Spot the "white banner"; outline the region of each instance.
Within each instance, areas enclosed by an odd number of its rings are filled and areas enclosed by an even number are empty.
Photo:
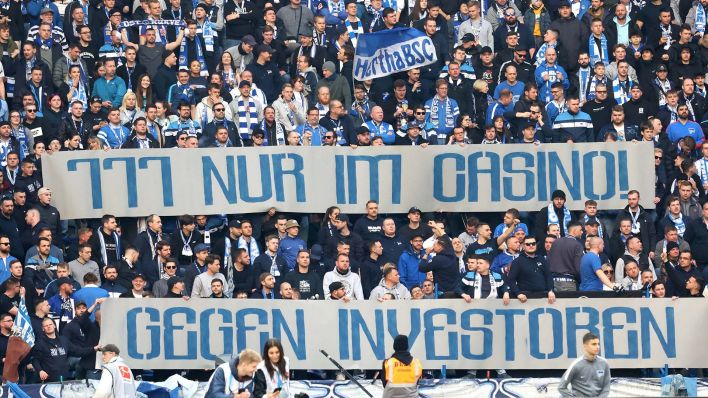
[[[223,214],[264,212],[271,207],[287,212],[323,212],[328,206],[337,205],[346,213],[363,213],[368,199],[377,200],[382,213],[405,213],[414,205],[425,211],[444,211],[497,212],[513,207],[523,211],[536,211],[549,204],[553,190],[561,189],[567,193],[567,207],[572,210],[582,210],[587,199],[595,199],[602,210],[624,208],[628,190],[637,189],[641,194],[641,205],[653,209],[654,185],[653,145],[643,143],[599,143],[586,144],[430,146],[426,148],[405,146],[360,148],[286,147],[211,149],[169,149],[60,152],[42,157],[44,183],[53,190],[53,200],[64,219],[99,218],[106,213],[124,217],[146,216],[153,213],[165,216],[188,214]]]
[[[101,344],[114,343],[120,348],[122,356],[132,368],[192,369],[213,367],[216,357],[229,357],[245,348],[261,351],[267,338],[280,338],[293,369],[331,369],[335,367],[318,351],[323,349],[346,368],[379,369],[383,359],[392,354],[393,338],[400,333],[408,335],[412,353],[428,369],[441,368],[442,364],[452,369],[563,369],[582,353],[582,335],[591,331],[600,337],[602,352],[613,368],[661,368],[666,364],[678,368],[703,368],[708,351],[703,343],[704,331],[708,329],[708,301],[695,299],[612,299],[562,299],[550,306],[543,300],[530,300],[524,305],[515,300],[508,306],[503,306],[500,300],[479,300],[470,305],[461,300],[386,301],[382,303],[369,301],[350,302],[265,300],[171,299],[112,299],[103,304]]]
[[[436,49],[432,39],[423,32],[414,28],[397,28],[373,33],[361,34],[358,37],[354,60],[353,69],[354,79],[362,81],[387,76],[391,74],[425,66],[437,61]]]

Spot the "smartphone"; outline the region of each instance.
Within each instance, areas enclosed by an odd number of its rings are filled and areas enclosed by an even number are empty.
[[[283,389],[281,387],[277,387],[272,391],[275,392],[279,392]]]

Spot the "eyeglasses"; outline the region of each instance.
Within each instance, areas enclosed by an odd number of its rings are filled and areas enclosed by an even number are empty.
[[[165,269],[176,269],[176,266],[164,266]]]
[[[0,242],[0,245],[5,246],[9,246],[10,244],[10,242]]]
[[[34,109],[27,109],[26,112],[29,113],[34,113],[38,110]]]
[[[188,138],[186,137],[181,137],[179,138],[178,139],[178,140],[183,141],[184,141]]]
[[[214,108],[213,111],[218,112],[225,111],[225,110],[224,108],[220,108],[218,109]]]
[[[525,54],[520,53],[516,53],[517,56],[521,58],[524,58],[528,55],[524,53]]]
[[[415,112],[416,115],[425,115],[425,112]]]
[[[614,271],[610,270],[606,270],[602,272],[606,275],[609,275],[614,274]]]
[[[661,156],[654,156],[655,160],[660,160],[664,158]]]
[[[535,242],[525,242],[524,245],[527,246],[534,246],[538,243],[534,241]]]

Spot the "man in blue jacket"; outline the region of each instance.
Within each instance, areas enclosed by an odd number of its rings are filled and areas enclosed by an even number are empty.
[[[421,286],[423,281],[426,279],[426,274],[418,270],[418,266],[425,252],[423,248],[423,236],[417,233],[411,237],[409,246],[401,255],[398,262],[398,269],[400,276],[400,282],[410,289],[414,286]]]

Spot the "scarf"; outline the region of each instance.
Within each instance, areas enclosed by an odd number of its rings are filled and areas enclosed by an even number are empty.
[[[209,75],[206,64],[205,60],[204,53],[200,39],[197,35],[194,39],[196,58],[201,64],[200,76],[206,77]],[[181,42],[180,49],[180,55],[178,60],[178,64],[179,70],[189,70],[188,62],[187,37],[184,37]]]
[[[696,5],[695,20],[695,29],[702,34],[705,34],[706,22],[706,11],[704,6],[700,2]]]
[[[439,99],[438,95],[435,95],[432,100],[430,111],[430,123],[439,128],[441,127],[454,128],[455,123],[453,111],[450,105],[450,100],[448,96],[443,100]],[[444,125],[440,127],[439,121],[441,111],[444,116]]]
[[[641,212],[641,208],[638,208],[635,216],[629,208],[628,210],[632,223],[632,234],[637,235],[640,233],[641,229],[641,225],[639,221],[639,217]]]
[[[248,97],[248,101],[246,105],[242,96],[239,97],[237,102],[238,114],[238,121],[237,125],[241,139],[250,139],[250,135],[254,127],[258,125],[258,116],[256,104],[252,97]]]
[[[275,130],[275,138],[276,142],[274,144],[278,146],[282,146],[285,145],[285,134],[284,129],[282,124],[274,120]],[[265,135],[264,140],[264,146],[270,145],[268,138],[270,136],[268,127],[265,119],[263,119],[260,124],[260,128],[264,131]]]
[[[588,87],[586,95],[588,101],[594,100],[596,98],[595,89],[597,85],[597,84],[602,83],[606,85],[607,85],[607,78],[603,76],[603,77],[598,79],[597,76],[593,76],[590,81],[590,85]]]
[[[544,82],[543,86],[541,86],[545,88],[544,98],[543,99],[546,104],[552,100],[552,97],[550,92],[550,88],[558,79],[557,75],[558,69],[556,65],[549,65],[544,62],[541,66],[548,77],[548,80]]]
[[[35,87],[33,83],[30,80],[27,84],[31,91],[31,93],[34,99],[38,109],[38,112],[42,113],[43,103],[43,87],[40,85],[39,87]]]
[[[11,135],[20,142],[20,155],[22,159],[29,156],[30,143],[29,142],[29,136],[27,128],[21,125],[16,129],[12,129]],[[14,176],[10,181],[14,187]],[[10,178],[8,174],[8,180]]]
[[[232,297],[232,294],[235,288],[233,272],[234,268],[232,262],[231,251],[232,253],[231,239],[228,235],[225,240],[224,247],[224,252],[223,259],[225,268],[226,266],[227,286],[227,290],[226,292],[228,297]]]
[[[578,71],[579,95],[581,103],[587,102],[587,91],[589,84],[589,77],[591,72],[589,67],[587,68],[580,68]]]
[[[547,206],[547,225],[554,224],[562,225],[561,224],[555,212],[553,202]],[[568,232],[567,228],[568,224],[571,220],[571,215],[569,210],[564,206],[562,210],[563,210],[563,219],[562,226],[565,236]]]
[[[607,66],[609,61],[608,50],[608,45],[606,37],[604,34],[601,34],[600,41],[600,48],[598,49],[597,43],[593,35],[590,36],[588,45],[589,49],[590,65],[593,65],[598,62],[602,62]]]
[[[689,113],[689,119],[695,121],[699,121],[696,119],[696,115],[694,111],[693,104],[690,102],[692,101],[695,94],[691,94],[691,98],[687,97],[686,97],[685,93],[683,94],[685,105],[687,106]]]
[[[50,38],[46,40],[42,40],[38,35],[35,40],[36,44],[42,49],[46,50],[50,50],[54,44],[54,40],[53,36],[50,36]]]
[[[102,232],[99,226],[96,231],[97,235],[98,235],[101,254],[104,264],[108,265],[109,263],[105,244],[105,240]],[[118,257],[121,253],[120,244],[120,240],[118,235],[115,231],[112,234],[116,244],[116,253]]]
[[[678,217],[674,219],[670,213],[666,215],[676,228],[679,236],[683,238],[686,228],[685,222],[684,222],[682,213],[679,213]]]
[[[658,87],[659,91],[659,106],[666,105],[666,94],[670,89],[671,91],[671,84],[669,80],[661,81],[658,77],[654,79],[654,84]]]
[[[597,217],[592,218],[592,219],[586,214],[584,214],[583,219],[583,224],[585,224],[591,220],[597,221],[598,223],[598,236],[601,238],[603,238],[603,230],[602,225]]]
[[[534,64],[535,68],[541,65],[541,63],[545,61],[545,54],[548,48],[552,48],[556,49],[557,45],[558,44],[551,44],[544,42],[540,47],[536,53],[536,58]]]
[[[482,289],[482,280],[483,276],[476,271],[474,274],[474,299],[481,299]],[[484,298],[490,299],[494,299],[498,298],[497,287],[497,282],[491,273],[483,277],[488,277],[490,285],[490,289],[489,296]]]
[[[663,47],[664,51],[668,51],[670,47],[673,42],[671,29],[671,25],[669,23],[669,25],[665,27],[664,25],[660,24],[659,26],[661,30],[661,37],[665,37],[668,39]]]
[[[630,97],[630,90],[633,85],[633,83],[629,78],[623,82],[621,82],[618,77],[617,79],[613,80],[612,86],[614,98],[619,106],[629,101]]]
[[[382,14],[383,8],[381,10],[377,10],[373,9],[373,7],[369,5],[367,8],[367,12],[373,16],[372,21],[371,21],[369,30],[371,33],[374,29],[374,28],[382,18]]]
[[[214,29],[214,25],[209,21],[205,21],[205,22],[201,24],[197,23],[197,35],[201,35],[204,41],[205,45],[205,52],[214,52],[215,41],[215,37],[218,36],[218,32]],[[204,64],[203,67],[207,67]]]
[[[87,93],[83,82],[79,82],[73,98],[72,98],[71,102],[78,101],[82,102],[84,111],[87,107],[88,101]],[[68,86],[71,87],[73,86],[73,82],[70,78],[67,82]]]
[[[242,235],[237,241],[237,245],[239,249],[245,249],[248,253],[250,257],[250,263],[253,264],[255,260],[260,254],[257,243],[255,238],[251,237],[250,242],[246,242]]]
[[[346,27],[351,43],[355,49],[356,48],[358,37],[359,35],[364,33],[363,29],[363,25],[360,19],[358,17],[356,20],[357,27],[355,29],[347,17],[344,22],[344,26]]]

